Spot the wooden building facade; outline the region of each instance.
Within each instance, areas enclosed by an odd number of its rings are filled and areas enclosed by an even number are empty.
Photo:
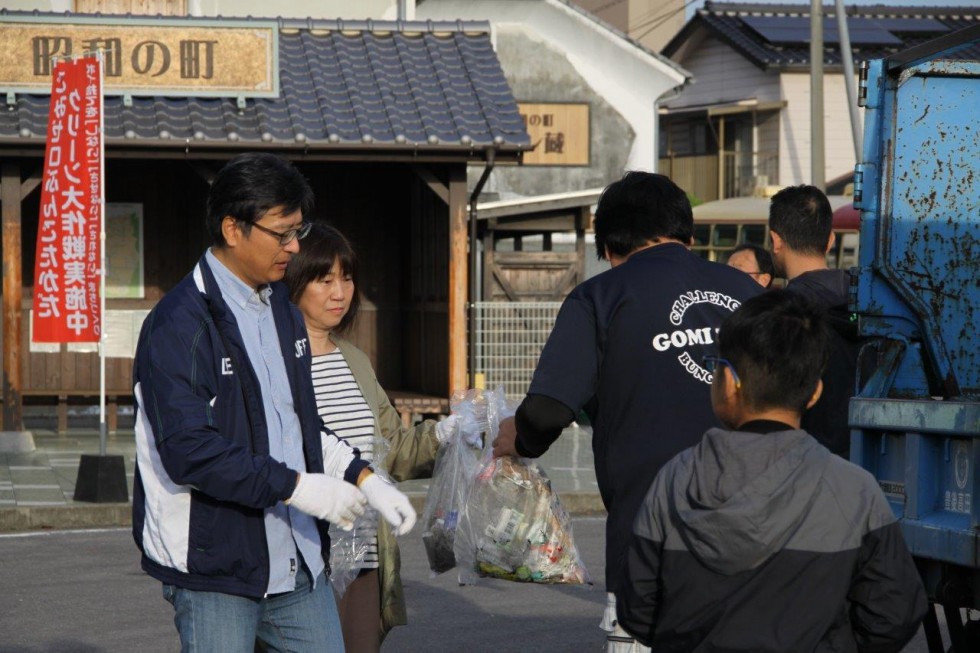
[[[586,251],[586,231],[591,228],[592,208],[597,202],[602,189],[591,189],[513,200],[479,203],[477,211],[482,243],[482,302],[524,302],[561,301],[577,285],[586,279],[586,258],[592,254]]]
[[[363,23],[281,20],[269,22],[249,21],[275,32],[278,94],[261,97],[200,97],[206,90],[175,99],[162,94],[110,97],[112,78],[107,76],[105,200],[108,206],[139,206],[139,291],[106,299],[107,313],[132,317],[132,333],[122,335],[135,341],[140,318],[191,269],[210,243],[203,225],[209,182],[225,162],[242,151],[274,151],[293,161],[310,182],[317,199],[312,219],[330,221],[350,238],[359,256],[361,308],[351,339],[372,357],[382,386],[398,395],[447,398],[455,388],[466,387],[468,214],[467,165],[493,156],[497,164],[517,163],[530,143],[490,42],[488,23]],[[8,96],[8,111],[0,119],[0,160],[3,243],[3,430],[21,430],[23,399],[32,397],[63,398],[99,395],[98,353],[61,345],[51,352],[31,345],[29,320],[47,112],[47,94],[37,91]],[[128,400],[132,391],[132,356],[107,358],[107,395]],[[43,16],[22,19],[44,24],[45,33],[100,24],[98,18]],[[156,19],[161,26],[218,31],[233,20]],[[154,19],[129,17],[110,21],[110,25],[153,27]],[[17,15],[0,15],[0,31],[11,18],[17,28]]]

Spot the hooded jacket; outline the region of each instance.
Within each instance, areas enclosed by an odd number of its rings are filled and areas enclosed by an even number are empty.
[[[133,496],[133,536],[142,553],[142,568],[152,577],[176,587],[259,598],[265,595],[269,579],[269,553],[265,533],[264,510],[293,495],[298,473],[270,456],[260,385],[251,365],[233,313],[225,302],[204,255],[195,268],[153,308],[141,331],[133,367],[137,456]],[[326,471],[353,483],[368,464],[353,450],[326,430],[317,413],[310,374],[310,353],[306,328],[297,308],[289,303],[286,286],[274,283],[270,300],[296,413],[302,428],[302,444],[307,473],[324,473],[324,438],[333,437],[336,445],[330,444],[331,467]],[[329,563],[328,523],[317,521],[323,559]]]
[[[848,458],[850,450],[850,429],[848,423],[849,400],[856,393],[856,370],[861,342],[858,335],[857,324],[850,320],[851,315],[848,308],[850,277],[846,270],[826,269],[803,273],[788,282],[786,289],[809,299],[824,310],[830,329],[830,356],[822,377],[823,392],[818,402],[803,415],[801,427],[836,454]]]
[[[698,445],[673,458],[656,478],[635,521],[626,564],[626,577],[616,594],[620,625],[654,651],[778,651],[798,653],[813,651],[899,651],[915,633],[926,609],[925,592],[894,516],[872,475],[831,453],[803,431],[773,422],[752,422],[745,431],[709,430]]]

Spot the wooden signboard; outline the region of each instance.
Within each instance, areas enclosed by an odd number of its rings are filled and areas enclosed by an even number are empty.
[[[50,93],[52,58],[70,56],[101,49],[105,51],[105,95],[159,96],[278,97],[278,26],[272,21],[197,21],[71,16],[71,23],[31,16],[0,16],[0,87],[9,92],[43,94]]]
[[[535,150],[524,153],[523,165],[538,166],[587,166],[590,162],[590,106],[586,103],[518,103],[519,110]]]

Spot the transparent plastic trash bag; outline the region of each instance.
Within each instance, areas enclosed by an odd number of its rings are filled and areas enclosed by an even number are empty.
[[[496,459],[492,458],[492,441],[496,437],[500,421],[514,412],[503,396],[502,388],[487,397],[487,436],[477,469],[468,486],[457,526],[454,548],[460,583],[468,584],[483,576],[521,582],[573,584],[591,584],[590,577],[575,546],[570,519],[544,471],[534,460],[510,456]]]
[[[342,597],[350,584],[360,573],[365,556],[376,543],[380,516],[378,512],[366,505],[364,513],[355,520],[352,530],[345,531],[332,524],[329,530],[331,544],[330,549],[330,583],[338,597]],[[371,466],[375,473],[387,481],[391,481],[384,464],[390,447],[388,441],[382,437],[374,436]]]
[[[451,401],[451,412],[459,417],[453,433],[438,451],[422,517],[423,531],[423,540],[431,571],[435,574],[443,573],[455,567],[454,543],[459,513],[476,472],[482,450],[474,444],[482,443],[488,427],[485,392],[478,390],[468,390],[455,393]]]

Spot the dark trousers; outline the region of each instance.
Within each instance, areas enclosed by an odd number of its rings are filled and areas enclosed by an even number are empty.
[[[343,596],[337,602],[346,653],[377,653],[380,649],[381,608],[378,569],[367,569],[361,571],[357,577],[351,582]]]

